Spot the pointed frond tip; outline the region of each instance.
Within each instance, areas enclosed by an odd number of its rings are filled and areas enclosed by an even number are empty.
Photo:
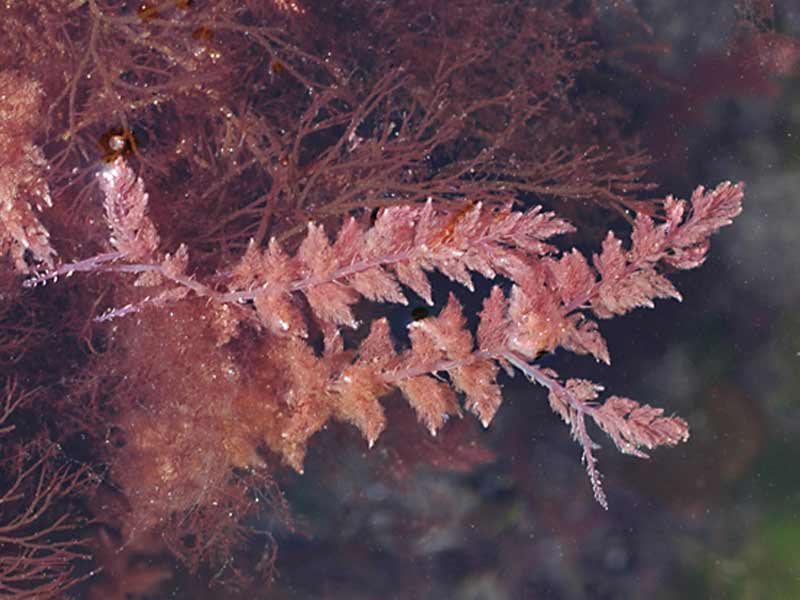
[[[105,219],[111,231],[110,242],[115,249],[123,254],[130,261],[145,260],[153,256],[157,251],[159,239],[155,226],[147,214],[148,204],[148,195],[145,191],[144,184],[122,158],[117,158],[114,162],[108,165],[98,176],[100,187],[104,195]]]
[[[515,353],[508,353],[505,358],[531,380],[547,388],[551,408],[570,426],[573,438],[581,447],[582,457],[596,500],[607,510],[608,504],[594,452],[599,446],[591,439],[586,426],[586,417],[590,417],[599,428],[609,435],[621,452],[641,458],[649,458],[642,448],[651,450],[661,446],[673,446],[689,439],[688,423],[676,416],[665,417],[662,409],[651,407],[626,398],[611,396],[600,404],[598,400],[604,388],[596,383],[581,379],[570,379],[563,383],[552,369],[547,369],[531,364]]]

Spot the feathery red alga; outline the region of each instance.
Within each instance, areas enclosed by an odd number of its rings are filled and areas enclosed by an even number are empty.
[[[601,392],[601,385],[545,369],[541,357],[557,348],[611,362],[599,322],[665,298],[680,298],[670,273],[702,264],[710,236],[739,213],[743,187],[725,183],[712,190],[698,189],[689,201],[651,199],[652,183],[643,179],[648,161],[627,100],[610,83],[637,80],[626,24],[641,29],[643,21],[628,9],[556,0],[539,1],[271,2],[252,0],[131,4],[114,0],[64,2],[8,3],[0,23],[0,64],[14,66],[0,73],[0,282],[0,359],[19,371],[4,375],[37,394],[30,427],[9,431],[1,458],[39,438],[64,445],[64,455],[100,474],[113,501],[78,490],[84,512],[103,522],[98,549],[119,542],[130,554],[140,543],[156,554],[167,548],[193,570],[213,563],[215,573],[235,574],[249,559],[233,552],[262,505],[281,503],[258,495],[271,488],[278,460],[301,472],[314,435],[333,421],[351,424],[370,445],[415,444],[384,401],[387,395],[403,396],[421,424],[419,436],[436,435],[467,412],[489,428],[504,400],[498,375],[519,373],[548,389],[549,402],[577,440],[598,502],[607,505],[595,459],[594,426],[601,428],[621,451],[642,457],[651,449],[687,439],[688,424],[668,412]],[[388,303],[433,306],[402,333],[390,327]],[[461,302],[470,294],[485,297],[478,315],[466,314]],[[624,41],[605,31],[608,13],[621,20]],[[63,453],[52,450],[40,471],[56,470]],[[64,556],[54,582],[80,559]],[[413,450],[423,457],[437,440],[427,439]],[[123,564],[118,553],[97,563]]]
[[[711,235],[741,212],[742,184],[722,183],[712,190],[697,188],[689,202],[668,197],[663,201],[663,220],[639,214],[633,224],[629,248],[611,231],[590,263],[577,249],[560,250],[552,239],[573,229],[567,222],[538,207],[523,211],[477,203],[455,213],[429,203],[382,209],[370,226],[351,217],[331,239],[322,227],[312,223],[295,254],[288,254],[275,239],[262,249],[252,242],[242,258],[228,273],[216,273],[211,284],[188,272],[189,256],[184,244],[173,255],[160,253],[158,233],[147,215],[147,196],[142,183],[120,157],[100,175],[113,251],[69,264],[28,281],[30,285],[77,271],[106,271],[137,274],[133,284],[146,290],[136,300],[103,314],[102,321],[153,309],[196,296],[204,298],[202,320],[226,319],[215,343],[221,346],[230,342],[245,325],[257,331],[273,346],[269,360],[285,361],[289,374],[279,396],[262,398],[284,416],[278,444],[269,442],[276,432],[254,432],[253,445],[261,438],[300,471],[307,441],[332,417],[356,425],[372,447],[387,424],[379,398],[397,387],[433,435],[462,404],[488,427],[503,399],[496,379],[499,368],[515,369],[548,389],[551,406],[569,426],[582,452],[597,502],[608,507],[585,419],[588,415],[626,453],[645,458],[644,450],[687,440],[687,422],[649,406],[614,395],[599,403],[600,385],[580,379],[561,380],[553,370],[537,366],[537,357],[560,347],[610,364],[609,352],[594,318],[609,318],[639,307],[652,307],[655,298],[681,298],[660,265],[689,270],[703,263]],[[473,271],[488,279],[504,278],[513,283],[507,295],[497,286],[484,303],[476,340],[466,326],[460,303],[452,296],[438,315],[409,325],[410,347],[397,352],[385,320],[376,320],[361,346],[344,350],[339,328],[359,326],[351,308],[360,300],[407,303],[407,289],[432,304],[432,290],[425,272],[437,271],[473,291]],[[325,334],[325,349],[320,356],[306,339],[311,322]]]

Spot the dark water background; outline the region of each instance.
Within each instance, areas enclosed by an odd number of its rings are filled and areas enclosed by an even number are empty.
[[[613,360],[612,368],[596,368],[591,360],[560,354],[548,359],[563,374],[592,376],[612,391],[681,415],[691,423],[691,440],[685,445],[656,452],[649,462],[619,455],[601,435],[600,463],[610,504],[608,513],[594,502],[575,444],[547,404],[544,392],[519,380],[504,380],[506,400],[490,430],[479,438],[496,459],[466,474],[414,466],[399,485],[379,476],[386,463],[380,451],[367,454],[355,438],[348,452],[329,452],[348,432],[328,430],[311,451],[305,477],[285,482],[288,498],[308,534],[279,536],[280,573],[269,598],[412,598],[507,599],[681,598],[800,599],[800,399],[800,62],[786,72],[777,71],[767,55],[752,54],[752,64],[734,53],[737,8],[730,2],[636,2],[655,35],[673,50],[656,58],[652,90],[619,90],[641,118],[645,144],[656,159],[651,179],[660,182],[659,193],[686,197],[697,184],[712,186],[723,180],[746,181],[745,212],[714,239],[709,260],[701,269],[674,278],[684,298],[604,324]],[[771,31],[800,36],[800,6],[788,1],[777,4]]]

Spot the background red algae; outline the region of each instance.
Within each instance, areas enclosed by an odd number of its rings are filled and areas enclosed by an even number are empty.
[[[379,207],[418,205],[429,198],[447,214],[461,215],[475,203],[498,208],[511,201],[521,208],[543,203],[579,228],[568,243],[595,248],[610,225],[625,235],[635,215],[657,215],[661,204],[647,197],[649,186],[641,180],[647,163],[637,144],[629,105],[616,99],[623,81],[646,87],[627,39],[648,34],[638,15],[623,9],[612,11],[615,29],[603,25],[609,13],[591,3],[324,3],[324,8],[289,2],[166,2],[135,4],[91,1],[6,4],[0,26],[3,98],[15,111],[3,136],[2,186],[23,226],[3,231],[4,273],[3,376],[25,399],[24,426],[6,432],[16,440],[2,448],[7,460],[36,460],[60,500],[47,508],[48,524],[65,518],[64,551],[53,541],[52,559],[37,578],[23,576],[15,593],[21,597],[60,596],[74,582],[88,576],[72,593],[98,597],[129,597],[178,589],[189,598],[209,582],[247,587],[251,579],[269,578],[275,558],[273,532],[285,532],[289,517],[274,478],[285,477],[280,458],[299,470],[306,445],[285,434],[293,424],[286,405],[266,400],[317,384],[323,349],[343,344],[336,368],[355,360],[353,350],[368,332],[363,327],[339,341],[325,323],[314,324],[315,306],[300,302],[298,310],[311,321],[308,344],[265,333],[265,324],[243,318],[238,307],[197,297],[152,306],[102,325],[91,321],[108,309],[142,301],[149,292],[123,274],[82,275],[23,292],[13,274],[47,271],[59,257],[62,265],[108,251],[108,233],[96,177],[124,158],[146,184],[148,217],[157,229],[159,254],[189,247],[186,272],[209,289],[222,294],[252,239],[260,247],[274,237],[294,257],[311,220],[339,232],[343,216],[354,215],[365,228],[380,221]],[[484,462],[492,455],[463,422],[442,429],[446,458],[437,457],[423,428],[406,430],[402,423],[414,417],[390,400],[387,436],[378,442],[369,461],[382,461],[371,481],[407,477],[407,465],[422,462],[461,470]],[[321,484],[350,468],[335,456],[363,447],[336,426],[318,436],[332,468],[306,473]],[[428,514],[402,527],[441,530],[443,514]],[[351,412],[335,415],[365,432],[375,424]],[[355,314],[367,323],[383,308],[362,302]],[[406,597],[424,595],[419,581],[401,581]],[[412,557],[414,533],[390,554]],[[287,572],[296,559],[296,538],[287,538]],[[446,302],[435,280],[436,313]],[[156,567],[147,561],[168,556],[178,560]],[[535,343],[536,351],[553,349],[552,342]],[[312,434],[323,421],[303,424]],[[13,490],[14,469],[5,477]]]

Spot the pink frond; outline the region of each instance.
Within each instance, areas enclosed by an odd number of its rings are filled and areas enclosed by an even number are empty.
[[[334,384],[332,389],[337,396],[334,405],[334,413],[339,420],[346,421],[356,426],[368,442],[369,446],[372,447],[386,426],[386,417],[378,400],[390,389],[386,383],[374,369],[360,364],[354,364],[345,368]]]
[[[477,337],[480,349],[485,352],[493,355],[501,353],[506,347],[509,323],[506,312],[507,306],[505,295],[500,287],[494,285],[488,297],[484,302],[477,331]]]
[[[641,457],[648,457],[640,448],[653,449],[661,445],[673,446],[688,439],[689,435],[688,424],[681,418],[664,416],[663,409],[640,404],[627,398],[612,396],[607,399],[603,405],[593,411],[592,416],[595,422],[612,438],[616,445],[622,452]]]
[[[415,411],[419,419],[432,435],[442,428],[451,414],[458,414],[458,408],[455,393],[451,387],[446,383],[429,376],[419,376],[406,379],[396,383],[404,397]]]
[[[49,239],[49,233],[40,220],[38,214],[43,208],[52,206],[49,187],[45,177],[47,166],[42,150],[32,144],[33,132],[38,119],[43,95],[40,86],[22,75],[5,69],[0,75],[0,258],[10,253],[15,268],[19,273],[30,274],[42,268],[53,270],[56,254]]]
[[[497,377],[501,367],[511,374],[516,370],[547,389],[551,407],[569,427],[580,447],[596,500],[608,507],[585,418],[590,417],[624,452],[645,458],[644,450],[687,440],[689,426],[679,417],[665,417],[662,410],[614,396],[599,404],[600,385],[581,379],[560,380],[557,374],[536,364],[541,355],[562,348],[610,364],[609,348],[589,310],[602,319],[652,305],[656,298],[682,298],[661,269],[662,262],[682,269],[699,265],[704,258],[710,236],[741,211],[742,186],[723,183],[710,193],[699,187],[689,202],[666,198],[662,223],[640,213],[634,221],[629,245],[610,231],[590,263],[576,248],[561,254],[550,238],[573,230],[570,224],[537,206],[525,212],[473,203],[454,213],[430,203],[381,209],[371,227],[356,218],[346,220],[332,242],[321,225],[312,223],[294,255],[273,239],[263,250],[253,240],[234,267],[208,284],[190,274],[188,247],[181,245],[174,254],[159,254],[159,237],[148,215],[144,184],[120,158],[102,176],[106,213],[115,251],[61,266],[36,281],[75,271],[112,271],[137,275],[133,286],[155,288],[143,300],[109,310],[99,320],[118,318],[145,308],[175,303],[191,294],[208,298],[217,344],[230,342],[249,313],[284,362],[281,433],[271,446],[294,468],[301,472],[308,440],[332,418],[354,425],[372,447],[388,424],[379,399],[394,389],[399,390],[425,427],[435,436],[451,415],[462,415],[459,401],[488,428],[503,401]],[[435,271],[471,290],[473,273],[510,280],[510,293],[495,285],[484,303],[476,334],[468,328],[462,305],[452,293],[438,315],[414,321],[408,327],[410,347],[397,351],[386,319],[373,320],[368,336],[354,348],[346,348],[341,327],[358,327],[353,308],[362,299],[407,304],[405,287],[432,304],[432,292],[428,274]],[[305,338],[313,331],[322,333],[325,348],[320,354]],[[303,297],[316,323],[308,323]]]
[[[449,371],[455,388],[465,395],[465,408],[477,416],[483,426],[488,427],[493,419],[502,401],[502,392],[496,381],[499,368],[493,360],[476,360]]]
[[[111,231],[110,244],[130,262],[148,261],[157,253],[159,238],[153,223],[147,214],[148,206],[148,195],[145,191],[144,184],[122,158],[118,158],[99,174],[100,187],[103,192],[106,221]]]

